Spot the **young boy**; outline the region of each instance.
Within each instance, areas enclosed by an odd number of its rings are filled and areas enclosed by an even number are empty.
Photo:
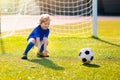
[[[35,45],[38,47],[37,56],[40,57],[49,57],[47,47],[48,43],[48,39],[49,33],[50,32],[48,28],[50,24],[50,18],[49,14],[42,14],[40,18],[40,23],[29,35],[27,39],[28,43],[28,44],[24,52],[22,57],[20,58],[23,59],[28,59],[27,56],[27,55],[31,48]]]

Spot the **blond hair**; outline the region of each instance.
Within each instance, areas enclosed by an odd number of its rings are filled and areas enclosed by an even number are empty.
[[[40,24],[50,20],[50,15],[48,14],[42,14],[40,17]]]

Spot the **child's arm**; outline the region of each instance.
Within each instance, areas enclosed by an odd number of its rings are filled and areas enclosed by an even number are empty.
[[[38,53],[40,50],[40,46],[41,48],[40,43],[40,38],[36,38],[36,42],[38,47]]]
[[[46,38],[44,38],[44,53],[43,51],[44,55],[47,55],[48,53],[47,47],[48,43],[48,39]]]

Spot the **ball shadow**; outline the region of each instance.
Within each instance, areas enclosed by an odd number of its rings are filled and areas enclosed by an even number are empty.
[[[50,68],[56,70],[64,70],[64,68],[63,67],[56,64],[52,61],[46,58],[42,58],[38,59],[33,59],[28,61],[39,64],[44,66],[45,67]]]
[[[85,63],[82,65],[88,67],[99,68],[100,66],[101,65],[93,64],[89,64]]]

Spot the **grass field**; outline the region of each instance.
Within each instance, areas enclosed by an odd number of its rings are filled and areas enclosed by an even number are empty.
[[[48,49],[50,53],[50,57],[48,58],[37,58],[36,55],[36,48],[35,48],[30,51],[28,56],[29,60],[22,60],[20,59],[23,52],[27,44],[25,36],[12,36],[1,39],[1,45],[0,47],[3,49],[0,49],[0,80],[120,80],[120,30],[120,21],[99,21],[98,24],[98,38],[94,38],[90,37],[86,38],[73,37],[69,38],[57,38],[51,37],[49,38],[49,42]],[[78,59],[78,55],[80,48],[85,48],[88,47],[92,49],[94,53],[94,60],[90,63],[92,64],[84,64]]]

